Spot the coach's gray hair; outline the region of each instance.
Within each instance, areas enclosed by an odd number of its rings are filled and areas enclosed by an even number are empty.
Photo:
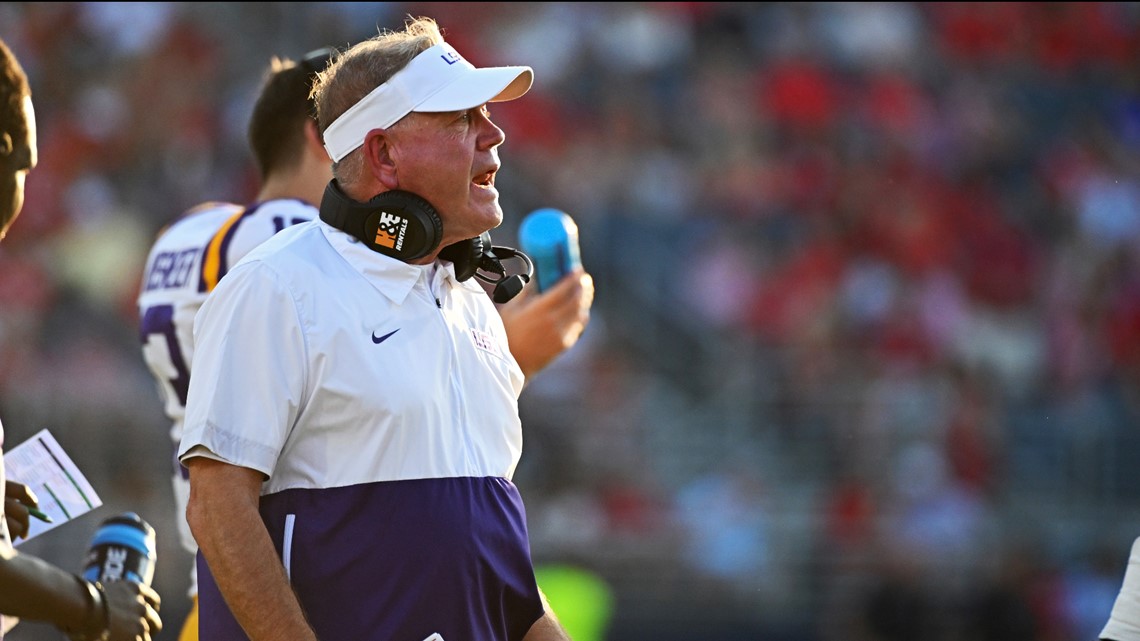
[[[421,52],[444,41],[441,31],[434,19],[426,17],[413,18],[409,16],[403,31],[382,30],[378,35],[353,46],[340,54],[330,66],[318,74],[313,86],[312,96],[316,105],[318,120],[322,127],[322,131],[350,108],[408,64]],[[333,175],[341,185],[349,188],[362,175],[364,167],[364,154],[358,147],[333,165]]]

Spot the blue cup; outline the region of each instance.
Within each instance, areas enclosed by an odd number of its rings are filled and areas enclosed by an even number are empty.
[[[534,210],[523,219],[518,232],[520,249],[530,257],[534,264],[539,292],[544,292],[581,264],[578,227],[571,217],[561,210],[550,208]]]

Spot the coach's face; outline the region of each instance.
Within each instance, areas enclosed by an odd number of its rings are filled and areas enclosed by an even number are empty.
[[[17,113],[15,121],[4,124],[4,131],[0,135],[0,240],[5,237],[9,228],[21,210],[24,199],[24,182],[27,174],[37,163],[36,129],[31,97],[26,97]]]
[[[474,237],[496,227],[502,222],[503,216],[495,183],[495,176],[499,168],[498,148],[505,140],[505,133],[490,120],[489,113],[484,105],[459,112],[409,114],[399,126],[388,129],[400,188],[418,194],[428,200],[440,214],[445,235],[440,247]]]

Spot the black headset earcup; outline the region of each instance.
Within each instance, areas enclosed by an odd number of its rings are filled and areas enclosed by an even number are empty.
[[[440,251],[439,257],[448,260],[453,263],[457,280],[461,282],[473,277],[479,269],[485,253],[492,247],[489,233],[485,232],[479,236],[449,245]]]
[[[346,195],[334,179],[327,185],[320,207],[320,216],[323,221],[346,232],[377,252],[405,261],[421,258],[436,249],[442,238],[442,221],[433,206],[421,197],[411,192],[396,190],[384,192],[365,202],[356,201]]]

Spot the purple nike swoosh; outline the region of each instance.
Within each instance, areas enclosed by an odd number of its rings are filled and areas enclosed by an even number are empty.
[[[398,329],[381,336],[377,337],[374,331],[372,335],[372,340],[374,344],[379,344],[386,340],[394,334],[400,330]]]

